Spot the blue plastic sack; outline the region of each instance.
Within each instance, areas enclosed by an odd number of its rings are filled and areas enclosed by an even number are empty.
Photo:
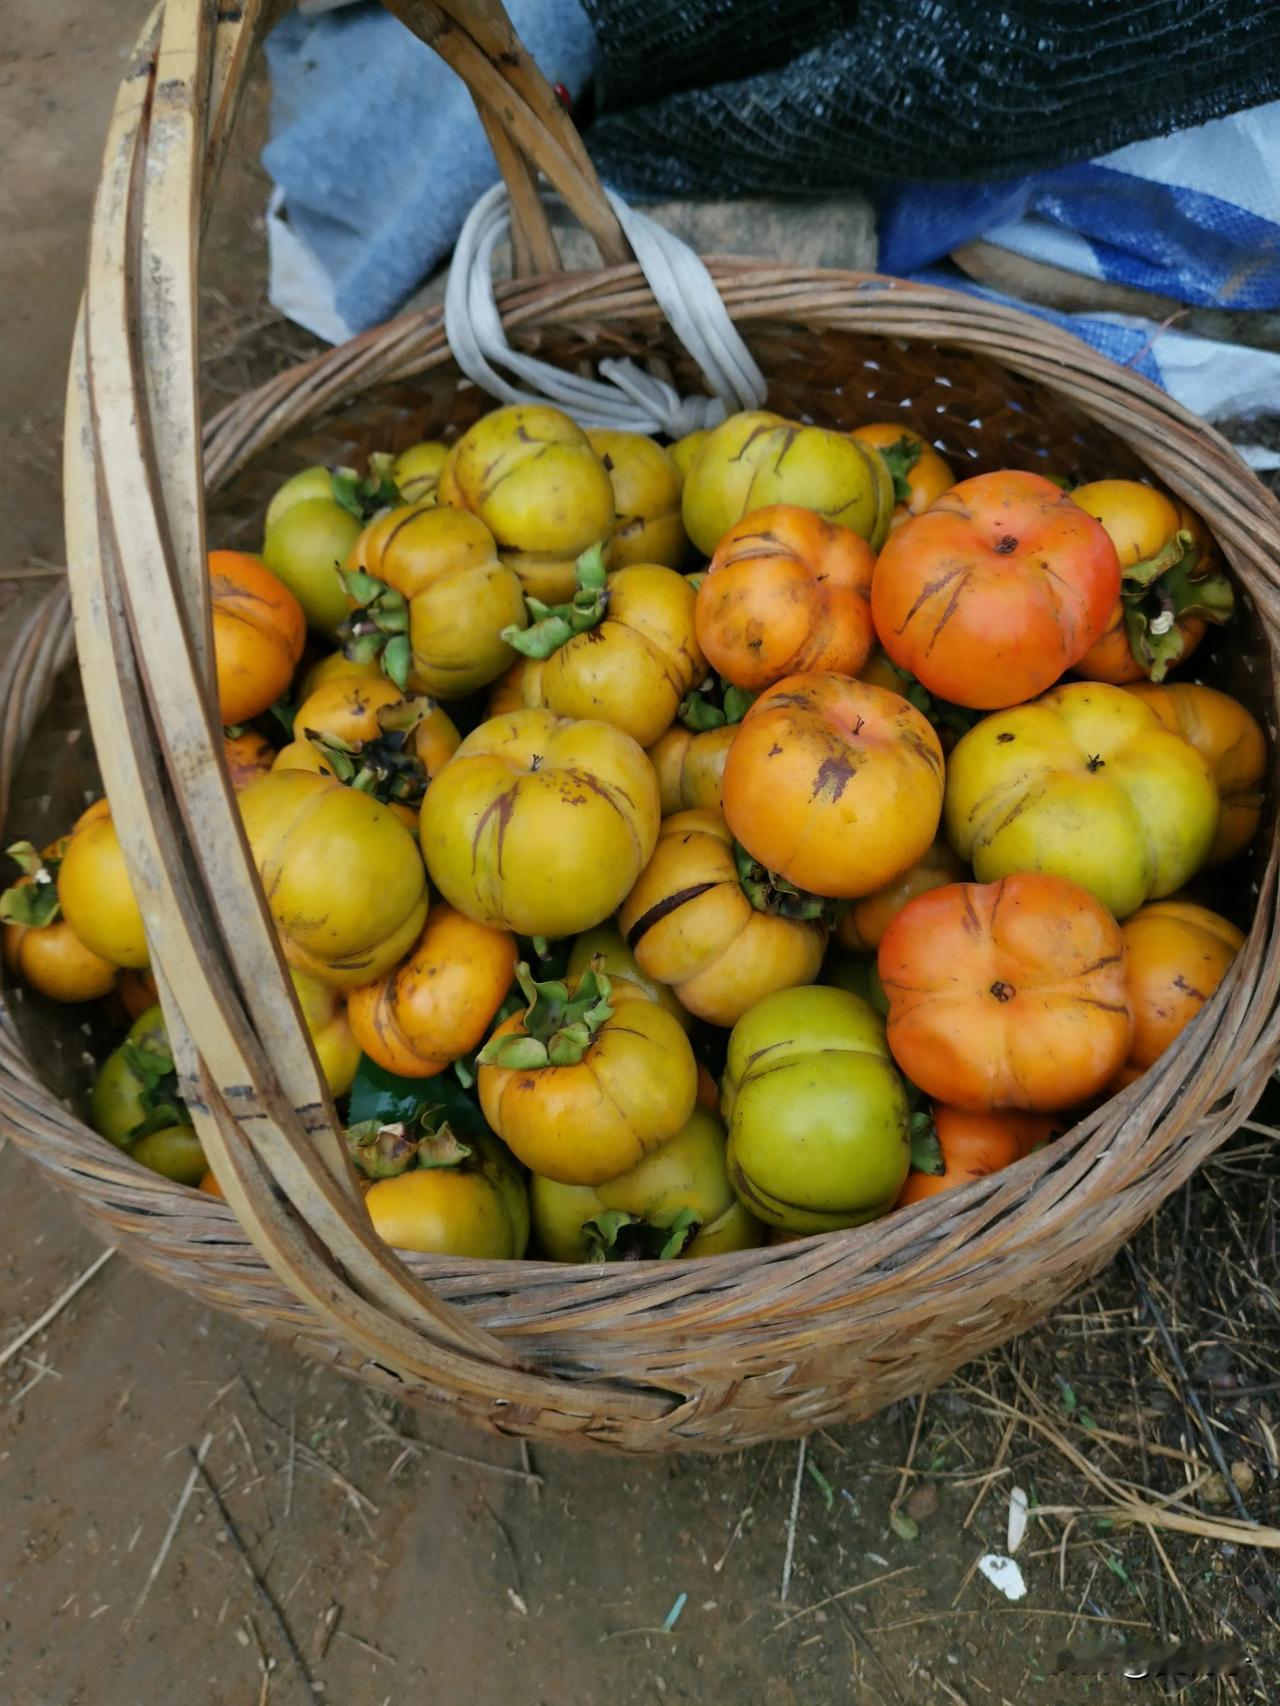
[[[880,265],[884,271],[909,275],[978,236],[1013,253],[1101,281],[1136,287],[1192,305],[1236,309],[1280,309],[1280,100],[1164,138],[1127,146],[1094,162],[1067,166],[1018,181],[975,185],[915,185],[883,197],[879,211]]]

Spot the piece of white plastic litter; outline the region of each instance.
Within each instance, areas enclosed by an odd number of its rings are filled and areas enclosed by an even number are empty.
[[[1014,1559],[1007,1556],[991,1553],[980,1557],[977,1567],[987,1580],[1009,1600],[1016,1601],[1024,1597],[1027,1591],[1025,1581],[1020,1568]]]

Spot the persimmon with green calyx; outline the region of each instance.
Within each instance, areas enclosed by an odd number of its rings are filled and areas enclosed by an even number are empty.
[[[897,422],[878,422],[854,429],[849,436],[878,451],[888,467],[893,484],[895,505],[890,527],[891,534],[911,516],[921,513],[956,482],[948,463],[919,433]]]
[[[768,872],[737,845],[719,812],[697,810],[677,813],[663,821],[654,854],[618,913],[619,927],[642,969],[672,987],[683,1007],[710,1023],[730,1027],[763,996],[814,980],[822,963],[833,906],[827,899],[804,893]]]
[[[541,705],[566,717],[599,719],[622,729],[643,746],[650,745],[670,726],[684,698],[706,671],[695,633],[693,591],[685,577],[657,564],[636,564],[606,576],[603,554],[598,546],[583,554],[576,567],[577,591],[568,603],[550,606],[531,596],[526,601],[532,619],[528,627],[503,630],[505,641],[531,661],[521,675],[521,694],[526,705]]]
[[[95,1080],[90,1099],[90,1119],[96,1131],[147,1168],[184,1185],[198,1185],[208,1166],[182,1098],[161,1010],[158,1004],[143,1014],[130,1029],[125,1041],[105,1059]]]
[[[264,527],[268,532],[292,509],[303,502],[324,499],[337,503],[361,523],[380,510],[397,501],[398,487],[394,479],[395,461],[387,453],[375,452],[369,457],[368,472],[362,476],[354,467],[311,465],[289,478],[276,491],[269,503],[264,520]]]
[[[895,1205],[903,1207],[972,1182],[1001,1170],[1041,1147],[1064,1129],[1067,1122],[1060,1117],[1013,1110],[979,1112],[935,1103],[930,1113],[922,1110],[912,1116],[912,1168]]]
[[[400,500],[392,475],[392,459],[383,453],[373,453],[365,477],[350,467],[305,469],[278,489],[267,510],[262,554],[265,564],[297,597],[312,629],[332,636],[348,614],[349,604],[340,577],[369,517]]]
[[[533,1174],[529,1186],[534,1239],[542,1254],[556,1261],[572,1262],[691,1258],[756,1247],[763,1241],[764,1227],[739,1203],[728,1176],[724,1129],[715,1113],[696,1107],[683,1129],[665,1145],[621,1176],[596,1186],[563,1185]]]
[[[31,987],[57,1002],[75,1004],[100,998],[114,989],[120,968],[84,944],[62,914],[58,897],[57,878],[68,838],[62,837],[39,854],[30,842],[18,842],[5,850],[24,873],[0,897],[0,921],[4,926],[4,962]]]
[[[108,1055],[96,1075],[90,1098],[90,1121],[97,1132],[119,1147],[126,1147],[149,1120],[161,1126],[176,1123],[184,1116],[174,1063],[160,1006],[156,1003],[132,1024],[124,1042]]]
[[[687,1036],[677,1020],[624,979],[616,983],[590,969],[574,982],[534,983],[527,964],[516,975],[529,1006],[502,1022],[477,1057],[479,1096],[487,1122],[530,1170],[562,1184],[599,1184],[628,1170],[679,1133],[695,1107],[697,1066]]]
[[[1146,680],[1161,683],[1170,669],[1189,658],[1210,625],[1228,622],[1234,610],[1234,593],[1200,521],[1157,489],[1137,481],[1114,479],[1087,483],[1071,490],[1071,500],[1101,523],[1116,548],[1122,571],[1120,595],[1104,633],[1074,667],[1080,677],[1120,685]]]
[[[575,938],[569,956],[566,975],[570,981],[578,979],[590,969],[607,977],[612,986],[622,981],[634,986],[639,993],[665,1009],[688,1031],[694,1016],[682,1006],[671,988],[642,969],[615,923],[606,922],[580,934]]]
[[[956,745],[947,763],[944,815],[947,839],[983,883],[1021,872],[1051,873],[1083,885],[1119,919],[1181,887],[1204,864],[1212,848],[1220,812],[1219,796],[1207,760],[1180,734],[1165,726],[1152,708],[1126,689],[1102,683],[1076,682],[1055,688],[1035,701],[985,717]]]
[[[690,809],[705,808],[719,811],[722,807],[721,782],[726,758],[737,728],[756,695],[712,675],[682,701],[675,722],[647,751],[658,778],[663,816]]]
[[[652,439],[636,433],[592,428],[586,433],[592,448],[603,462],[613,489],[616,518],[605,547],[606,562],[611,572],[635,564],[661,565],[674,569],[680,566],[688,545],[681,514],[682,476],[666,451]]]
[[[617,909],[652,852],[660,822],[657,780],[641,747],[623,731],[603,721],[563,719],[546,710],[526,709],[488,720],[464,739],[451,761],[428,788],[421,807],[420,841],[433,882],[452,905],[476,920],[529,936],[558,938],[595,926]]]
[[[427,782],[442,770],[462,739],[448,712],[424,695],[403,694],[388,678],[343,677],[323,681],[299,706],[294,717],[295,740],[276,757],[272,768],[312,770],[367,792],[389,806],[407,808],[406,822],[416,833],[416,812]]]
[[[63,916],[81,942],[94,953],[118,966],[136,969],[148,967],[150,956],[143,919],[131,883],[119,839],[106,802],[99,802],[79,819],[64,849],[56,880],[57,893]]]
[[[399,506],[372,522],[361,542],[361,566],[342,576],[351,609],[339,632],[347,657],[362,663],[377,658],[385,674],[402,689],[448,699],[465,695],[493,681],[511,664],[514,654],[501,635],[508,627],[522,628],[528,620],[519,576],[500,561],[493,536],[481,519],[462,509],[422,503]]]
[[[890,1055],[882,1019],[865,1001],[842,989],[812,986],[781,991],[766,997],[739,1020],[730,1036],[721,1104],[728,1131],[728,1165],[735,1190],[750,1213],[772,1225],[802,1234],[858,1225],[883,1215],[893,1206],[910,1167],[909,1108],[906,1089]]]
[[[391,1247],[411,1252],[496,1260],[518,1259],[524,1254],[529,1235],[529,1210],[526,1183],[513,1159],[491,1133],[477,1130],[460,1134],[430,1106],[410,1128],[402,1123],[385,1126],[373,1121],[347,1128],[348,1144],[357,1169],[373,1181],[363,1199],[376,1232]]]
[[[368,795],[328,777],[299,770],[276,770],[237,795],[247,839],[289,962],[333,988],[348,987],[378,978],[408,952],[426,919],[428,896],[423,862],[410,832],[391,811]]]
[[[502,561],[519,575],[526,594],[550,603],[571,599],[574,589],[574,564],[584,550],[611,535],[615,519],[614,491],[608,472],[584,432],[562,411],[544,404],[517,404],[493,410],[475,423],[454,446],[440,474],[438,502],[469,511],[481,519],[494,537]]]
[[[787,504],[814,511],[825,520],[853,529],[877,551],[887,535],[894,504],[893,482],[886,464],[876,451],[841,432],[793,422],[763,410],[732,415],[708,434],[685,478],[681,510],[689,537],[703,554],[710,558],[724,534],[747,514],[768,505]]]

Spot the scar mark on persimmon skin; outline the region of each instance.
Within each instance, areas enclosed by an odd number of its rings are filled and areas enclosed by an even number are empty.
[[[846,787],[855,774],[854,768],[846,758],[833,756],[824,759],[816,772],[811,800],[815,800],[825,792],[833,804],[841,798]]]
[[[1085,976],[1091,974],[1108,966],[1117,964],[1121,962],[1122,957],[1119,953],[1104,956],[1092,962],[1079,970],[1075,976]]]
[[[1007,879],[1001,879],[998,883],[987,927],[989,932],[994,936],[996,918],[1005,895]]]
[[[948,603],[935,627],[926,649],[926,655],[931,653],[943,630],[956,612],[966,586],[971,578],[968,571],[964,571],[960,583],[953,592]]]
[[[649,931],[681,908],[718,886],[715,882],[709,881],[693,885],[668,895],[648,909],[632,926],[627,935],[627,946],[633,950]]]
[[[964,902],[964,918],[961,923],[965,933],[975,937],[981,935],[981,926],[969,892],[969,885],[965,885]]]
[[[900,625],[894,631],[901,635],[926,603],[958,577],[968,575],[969,570],[962,565],[949,570],[937,579],[926,583],[917,596]]]
[[[1190,997],[1203,1003],[1209,999],[1208,994],[1187,983],[1187,982],[1180,972],[1173,980],[1174,987]]]
[[[496,815],[497,819],[496,841],[497,845],[496,869],[498,876],[502,875],[502,865],[505,836],[514,812],[514,796],[511,791],[499,796],[489,804],[481,815],[471,838],[473,871],[477,869],[479,857],[479,843],[487,827],[489,819]]]
[[[772,424],[763,424],[753,429],[738,452],[729,460],[733,462],[741,461],[756,439],[774,429]]]

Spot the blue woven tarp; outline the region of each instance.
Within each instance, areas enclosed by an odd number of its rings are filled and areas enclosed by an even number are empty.
[[[915,185],[882,196],[879,211],[880,266],[907,275],[977,236],[1026,258],[1046,262],[1098,280],[1133,286],[1193,305],[1240,309],[1280,309],[1280,100],[1164,138],[1133,144],[1092,162],[1070,165],[1018,180],[983,184]]]

